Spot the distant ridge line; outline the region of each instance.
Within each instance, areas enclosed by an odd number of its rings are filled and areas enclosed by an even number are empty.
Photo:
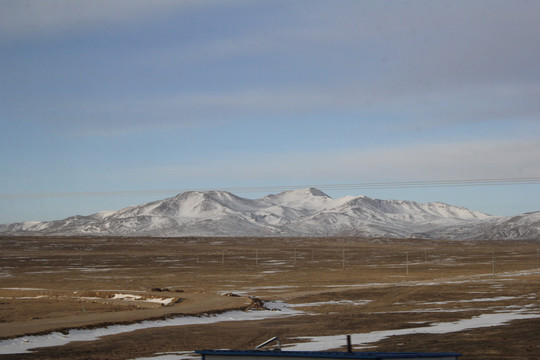
[[[40,193],[0,194],[0,199],[35,198],[41,198],[54,197],[58,198],[81,197],[118,196],[141,195],[152,195],[173,194],[191,191],[209,191],[213,190],[234,192],[237,193],[260,192],[279,191],[294,190],[308,188],[316,188],[320,190],[349,190],[399,188],[422,188],[445,187],[478,186],[521,185],[540,184],[540,177],[520,177],[516,178],[494,178],[472,179],[431,180],[411,181],[379,182],[346,183],[344,184],[314,184],[292,185],[257,186],[249,187],[198,188],[171,189],[155,190],[132,190],[110,191],[82,192],[44,193]]]

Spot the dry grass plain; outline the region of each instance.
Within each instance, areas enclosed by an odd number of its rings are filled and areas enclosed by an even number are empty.
[[[462,359],[540,359],[540,242],[474,242],[340,238],[0,238],[2,250],[0,258],[0,339],[19,338],[24,335],[104,327],[113,324],[128,324],[145,320],[214,313],[257,305],[250,296],[265,300],[280,300],[292,305],[297,314],[250,321],[223,321],[212,324],[154,327],[104,336],[96,340],[71,342],[62,346],[42,347],[25,353],[0,355],[0,359],[131,359],[147,357],[168,358],[197,349],[249,349],[273,336],[279,336],[284,347],[310,341],[302,337],[339,336],[329,349],[343,349],[346,334],[353,334],[353,343],[360,341],[362,334],[385,331],[397,334],[355,346],[355,350],[376,351],[453,351],[463,353]],[[408,333],[402,329],[424,329],[438,323],[451,324],[471,318],[472,328],[451,331],[431,332]],[[499,325],[478,327],[486,316],[512,313],[529,315]]]

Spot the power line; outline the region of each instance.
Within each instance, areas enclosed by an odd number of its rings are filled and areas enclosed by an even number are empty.
[[[188,191],[207,191],[212,190],[227,191],[235,193],[244,193],[267,192],[293,190],[313,187],[322,190],[353,190],[376,189],[425,188],[448,187],[481,186],[522,185],[540,184],[540,177],[522,177],[520,178],[495,178],[473,179],[430,180],[412,181],[380,182],[369,182],[337,184],[309,184],[287,185],[277,185],[246,187],[201,188],[166,189],[160,190],[135,190],[113,191],[87,192],[43,193],[11,194],[0,194],[0,199],[43,198],[63,198],[86,197],[105,197],[122,196],[176,194]]]

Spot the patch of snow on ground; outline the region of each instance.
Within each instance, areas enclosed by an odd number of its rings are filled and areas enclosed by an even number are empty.
[[[110,299],[120,299],[130,301],[141,300],[142,298],[142,296],[127,294],[116,294]]]
[[[174,298],[145,298],[141,296],[137,295],[125,294],[115,294],[111,299],[115,300],[122,299],[120,300],[131,301],[142,301],[146,302],[159,303],[163,305],[167,305],[174,301],[176,299]]]
[[[374,343],[391,336],[407,335],[412,334],[442,334],[484,327],[500,326],[514,320],[536,318],[540,317],[540,311],[530,311],[526,307],[513,311],[484,314],[467,319],[449,322],[434,323],[428,326],[402,329],[378,331],[367,333],[353,334],[351,337],[352,345],[361,348],[370,347],[366,344]],[[285,346],[286,350],[291,351],[323,351],[338,348],[344,344],[345,335],[301,337],[296,339],[309,341],[307,342],[289,345]]]
[[[200,355],[192,351],[185,352],[179,351],[177,352],[171,352],[157,353],[153,356],[147,357],[140,357],[130,360],[173,360],[184,359],[182,360],[200,359],[201,357]]]
[[[313,307],[327,305],[334,305],[341,306],[343,305],[348,306],[352,305],[354,306],[358,306],[365,305],[371,302],[371,300],[340,300],[338,301],[316,302],[312,303],[290,304],[287,306],[295,308],[298,307]]]
[[[286,261],[278,260],[267,260],[259,259],[260,264],[264,266],[277,265],[287,265],[287,263]]]
[[[46,335],[24,336],[0,341],[0,354],[9,354],[26,353],[35,348],[65,345],[73,341],[95,341],[104,336],[130,332],[143,329],[172,326],[201,325],[227,321],[244,321],[259,320],[276,317],[292,316],[303,314],[302,311],[292,309],[287,307],[285,303],[277,302],[268,302],[264,305],[270,310],[248,311],[231,311],[220,314],[207,316],[193,316],[179,317],[162,320],[147,321],[126,325],[115,325],[101,328],[91,329],[79,329],[71,330],[66,334],[55,332]]]
[[[150,298],[143,301],[158,303],[159,303],[163,305],[167,305],[171,303],[176,299],[174,298]]]
[[[412,314],[423,313],[461,313],[475,311],[502,311],[512,309],[521,308],[518,306],[509,306],[505,307],[501,306],[497,306],[493,307],[484,308],[486,307],[478,308],[458,308],[454,309],[434,308],[423,309],[403,310],[395,311],[387,312],[389,311],[383,312],[371,312],[374,314],[385,314],[408,313]]]
[[[39,288],[0,288],[0,289],[5,290],[15,290],[32,291],[42,291],[47,289]]]
[[[113,269],[111,268],[107,268],[89,267],[80,267],[78,268],[69,268],[72,270],[77,270],[83,272],[103,272],[110,271]]]
[[[13,277],[13,275],[8,271],[0,271],[0,278],[6,278]]]
[[[362,284],[351,284],[331,285],[324,285],[321,287],[332,288],[339,288],[358,287],[368,287],[375,286],[394,285],[391,283],[366,283]]]
[[[516,296],[498,296],[500,297],[488,298],[481,298],[465,300],[444,301],[436,302],[424,302],[421,304],[428,305],[440,305],[453,303],[457,303],[478,302],[483,302],[500,301],[513,299],[520,298]]]

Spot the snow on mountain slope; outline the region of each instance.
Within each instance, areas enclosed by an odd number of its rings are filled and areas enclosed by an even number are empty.
[[[266,196],[263,201],[281,206],[292,208],[299,210],[306,210],[311,211],[325,208],[330,203],[334,200],[322,191],[312,188],[298,190],[286,191],[275,195],[273,194]]]
[[[462,224],[459,226],[434,228],[421,234],[414,234],[414,237],[433,238],[460,239],[464,238],[471,239],[483,239],[496,240],[519,239],[529,240],[540,239],[540,212],[533,212],[515,216],[501,217],[491,217],[479,223]]]
[[[268,195],[260,199],[246,199],[224,191],[189,191],[167,199],[129,207],[113,212],[102,212],[87,216],[74,216],[61,220],[46,222],[29,222],[0,225],[0,234],[19,235],[108,235],[131,236],[340,236],[436,238],[443,239],[523,239],[538,238],[540,234],[540,212],[525,214],[513,217],[497,217],[438,202],[424,204],[410,201],[372,199],[364,196],[350,196],[334,199],[317,189],[309,188]]]
[[[493,239],[502,240],[508,238],[523,238],[534,239],[532,238],[540,239],[540,211],[537,212],[527,213],[521,215],[510,217],[493,227],[486,229],[486,235]]]

